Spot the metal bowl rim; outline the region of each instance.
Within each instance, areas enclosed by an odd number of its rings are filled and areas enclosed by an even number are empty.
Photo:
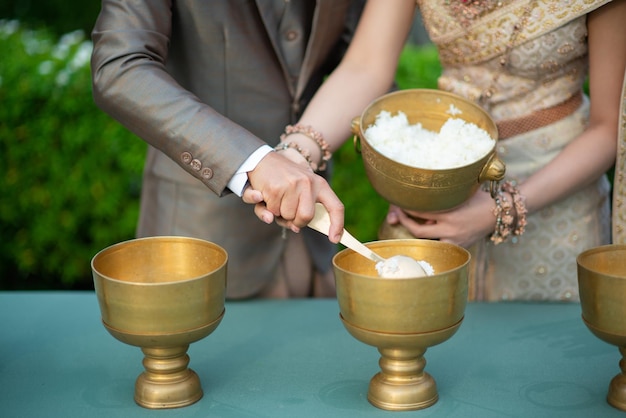
[[[217,244],[207,240],[192,237],[180,236],[153,236],[147,237],[137,238],[119,242],[111,245],[97,252],[91,259],[91,271],[96,273],[98,277],[105,281],[109,281],[131,286],[163,286],[180,284],[203,279],[225,268],[228,261],[228,253],[224,248]],[[94,263],[98,257],[117,248],[127,244],[140,242],[143,241],[157,241],[161,242],[174,241],[186,241],[199,243],[204,245],[208,245],[222,252],[224,256],[224,262],[212,270],[200,275],[186,279],[168,282],[152,283],[131,282],[114,278],[104,274],[94,267]]]
[[[626,277],[618,275],[605,272],[601,272],[591,268],[587,265],[589,264],[584,262],[586,258],[595,254],[605,253],[610,252],[615,250],[620,251],[626,253],[626,244],[607,244],[588,249],[580,253],[576,258],[576,262],[578,267],[583,269],[591,273],[598,274],[610,278],[621,280],[626,280]]]

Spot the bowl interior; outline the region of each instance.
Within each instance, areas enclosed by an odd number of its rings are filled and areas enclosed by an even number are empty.
[[[219,246],[204,240],[182,237],[151,237],[126,241],[109,247],[96,254],[92,260],[92,269],[95,289],[99,302],[103,321],[110,327],[125,332],[142,334],[175,332],[202,327],[214,321],[223,313],[225,303],[227,252]]]
[[[582,314],[585,321],[605,333],[612,333],[618,335],[626,335],[626,245],[607,245],[590,249],[580,254],[577,259],[579,293],[580,294]]]
[[[195,279],[210,274],[226,265],[227,257],[225,250],[215,244],[201,240],[182,237],[152,237],[123,242],[104,249],[94,257],[92,264],[93,269],[107,279],[136,284],[166,284]]]
[[[469,252],[458,246],[438,241],[415,239],[376,241],[366,245],[385,258],[400,254],[429,262],[435,270],[435,274],[427,277],[400,279],[383,279],[378,276],[374,263],[349,249],[337,253],[333,259],[339,307],[344,320],[357,327],[373,331],[389,333],[420,333],[437,331],[451,326],[462,319],[467,301]]]

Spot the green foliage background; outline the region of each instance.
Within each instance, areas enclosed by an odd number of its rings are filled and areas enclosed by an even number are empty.
[[[91,31],[100,8],[101,0],[3,0],[0,4],[0,19],[16,20],[31,27],[44,27],[57,36],[77,30],[81,30],[87,34]]]
[[[138,213],[138,199],[145,144],[94,106],[91,94],[88,60],[91,46],[82,32],[73,32],[58,38],[45,31],[21,29],[15,22],[3,22],[0,28],[0,70],[0,187],[2,191],[0,205],[0,289],[92,288],[89,260],[97,250],[116,242],[132,237]]]
[[[0,289],[92,289],[90,260],[97,251],[111,244],[133,238],[138,215],[140,187],[146,144],[95,107],[92,99],[88,58],[91,45],[87,35],[96,11],[92,8],[87,17],[75,21],[59,19],[53,26],[38,16],[20,22],[0,19],[0,120]],[[350,139],[335,155],[335,176],[332,185],[346,206],[346,228],[361,240],[370,241],[376,239],[376,231],[387,210],[387,204],[373,191],[365,176],[361,159]],[[408,45],[403,53],[398,71],[397,83],[399,88],[434,87],[440,70],[436,51],[431,47],[417,47]],[[7,3],[2,3],[0,16],[19,17],[15,12],[6,12]]]

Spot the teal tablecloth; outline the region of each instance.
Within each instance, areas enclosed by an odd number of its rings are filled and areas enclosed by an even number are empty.
[[[150,410],[137,406],[133,400],[134,380],[143,371],[141,350],[115,340],[101,325],[96,297],[90,292],[0,292],[0,416],[6,418],[29,417],[178,417],[479,417],[625,417],[626,413],[610,407],[605,401],[609,380],[620,371],[618,349],[595,338],[582,324],[579,305],[502,303],[468,305],[462,326],[452,339],[426,351],[426,370],[436,379],[441,399],[434,405],[421,411],[391,412],[374,408],[366,399],[369,380],[378,370],[378,351],[353,339],[341,325],[336,300],[247,301],[227,303],[225,316],[215,333],[189,347],[190,367],[199,374],[205,394],[197,404],[173,410]]]

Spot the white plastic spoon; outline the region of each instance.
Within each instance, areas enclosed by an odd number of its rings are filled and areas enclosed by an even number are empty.
[[[376,262],[384,262],[387,260],[375,253],[359,241],[344,228],[340,243],[367,258]],[[315,216],[307,226],[323,234],[328,236],[330,225],[330,217],[325,207],[320,203],[316,203],[315,208]]]
[[[400,255],[386,259],[377,254],[359,241],[344,228],[340,243],[351,249],[361,255],[377,263],[377,269],[379,272],[384,271],[390,271],[394,272],[398,270],[399,260],[402,265],[402,277],[415,277],[426,276],[426,272],[418,262],[409,257]],[[314,217],[308,225],[308,227],[328,236],[330,225],[330,217],[325,207],[320,203],[316,203]],[[414,262],[406,262],[411,259]]]

